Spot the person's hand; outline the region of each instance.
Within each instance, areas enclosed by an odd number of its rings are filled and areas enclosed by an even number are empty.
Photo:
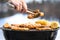
[[[10,0],[10,2],[11,2],[16,6],[16,10],[22,12],[26,12],[27,10],[27,5],[24,0]]]

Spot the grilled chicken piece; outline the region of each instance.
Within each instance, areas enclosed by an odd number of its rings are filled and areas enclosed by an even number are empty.
[[[14,30],[19,30],[19,27],[13,26],[11,26],[11,29]]]
[[[11,24],[11,26],[14,26],[19,27],[21,25],[17,24]]]
[[[39,13],[29,14],[27,18],[31,19],[44,16],[44,13],[40,12],[42,13]]]
[[[22,30],[22,31],[26,30],[26,31],[30,29],[28,28],[22,28],[14,26],[11,26],[11,29],[14,30]]]
[[[51,28],[58,28],[59,23],[55,21],[53,22],[51,22]]]
[[[50,28],[35,28],[38,30],[53,30]]]
[[[30,29],[28,28],[20,28],[18,29],[24,31],[24,30],[28,31]]]
[[[39,20],[35,22],[35,23],[47,26],[48,24],[49,26],[49,22],[46,20]]]
[[[28,14],[28,18],[31,19],[44,16],[44,13],[39,11],[40,10],[35,9],[37,10],[32,11],[34,12],[29,11]]]
[[[11,25],[7,23],[5,23],[3,27],[6,28],[10,28]]]

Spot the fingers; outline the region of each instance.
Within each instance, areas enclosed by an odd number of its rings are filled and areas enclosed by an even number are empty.
[[[25,2],[22,2],[22,8],[23,6],[22,11],[23,12],[27,12],[27,6]]]
[[[27,6],[24,0],[10,0],[14,5],[15,6],[17,11],[22,12],[26,12],[27,10]]]
[[[21,12],[22,8],[22,3],[20,3],[15,7],[17,7],[16,10]]]

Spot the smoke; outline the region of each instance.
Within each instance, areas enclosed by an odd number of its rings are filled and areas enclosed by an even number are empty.
[[[16,23],[17,24],[30,22],[33,23],[38,19],[40,18],[30,19],[29,18],[28,20],[27,15],[20,14],[16,14],[16,15],[10,17],[5,21],[11,24],[14,23],[15,24]]]
[[[12,24],[18,24],[29,23],[33,23],[38,20],[41,20],[41,18],[39,18],[29,19],[28,20],[27,15],[21,14],[16,14],[12,16],[7,19],[6,22]],[[47,20],[51,22],[54,21],[56,21],[60,23],[59,20],[60,19],[50,17],[50,18],[47,19],[45,18],[42,19]],[[60,25],[59,24],[59,26],[60,26]]]

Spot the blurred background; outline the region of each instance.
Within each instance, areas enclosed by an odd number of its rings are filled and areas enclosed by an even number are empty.
[[[56,20],[56,21],[60,22],[60,0],[25,0],[29,9],[30,8],[30,9],[34,10],[34,9],[40,9],[40,11],[44,12],[45,13],[45,16],[42,19],[46,19],[46,20],[49,20],[52,21],[52,20]],[[2,27],[4,23],[5,23],[9,21],[10,22],[10,19],[11,21],[13,20],[15,22],[14,20],[18,21],[17,20],[22,21],[22,20],[25,20],[23,16],[26,16],[19,13],[12,9],[7,5],[8,0],[0,0],[0,27]],[[6,40],[4,38],[2,30],[0,30],[0,40]],[[58,34],[56,40],[60,40],[60,35],[59,34],[60,34],[59,32],[60,30],[58,31]],[[21,18],[21,17],[23,17]],[[18,19],[16,20],[16,19]],[[12,19],[12,20],[11,19]]]

